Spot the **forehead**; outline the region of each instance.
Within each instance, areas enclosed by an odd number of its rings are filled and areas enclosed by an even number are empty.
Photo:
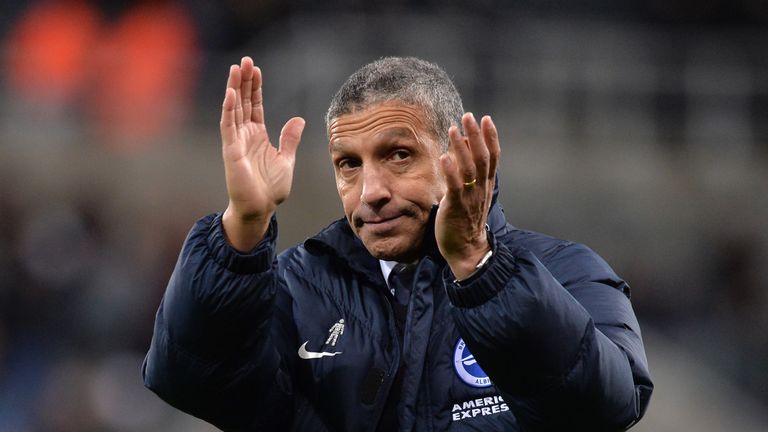
[[[391,101],[383,103],[375,104],[360,110],[334,118],[329,125],[329,141],[331,145],[347,138],[353,138],[367,134],[376,135],[383,134],[395,136],[412,136],[420,141],[429,134],[423,109],[415,106],[397,101]]]

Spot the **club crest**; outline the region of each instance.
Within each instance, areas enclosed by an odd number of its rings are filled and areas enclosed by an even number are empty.
[[[471,386],[481,388],[492,386],[491,380],[476,361],[474,357],[469,350],[462,338],[458,339],[454,352],[454,367],[457,374],[463,382]]]

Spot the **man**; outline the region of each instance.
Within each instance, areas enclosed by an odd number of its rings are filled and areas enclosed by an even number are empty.
[[[157,315],[154,337],[143,368],[146,385],[174,406],[227,430],[305,430],[309,431],[438,430],[524,431],[535,430],[623,430],[641,419],[653,391],[639,329],[629,301],[629,288],[600,257],[585,247],[507,225],[496,197],[496,169],[501,151],[494,122],[487,115],[478,122],[471,113],[464,113],[459,96],[446,73],[434,64],[411,58],[384,58],[353,73],[334,98],[326,117],[330,152],[345,216],[313,237],[275,257],[276,207],[290,195],[295,154],[305,122],[301,118],[290,119],[282,129],[278,148],[271,146],[264,123],[260,71],[248,57],[231,68],[222,111],[221,130],[229,205],[222,215],[211,215],[198,222],[189,234]]]

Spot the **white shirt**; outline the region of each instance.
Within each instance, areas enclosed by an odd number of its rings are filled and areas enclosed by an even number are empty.
[[[381,271],[385,281],[389,288],[388,278],[391,273],[393,269],[398,263],[397,261],[389,261],[379,260]],[[394,296],[394,289],[390,287],[390,291]]]

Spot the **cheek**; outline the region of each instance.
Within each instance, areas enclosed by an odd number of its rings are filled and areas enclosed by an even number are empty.
[[[343,206],[345,214],[350,215],[354,210],[357,206],[359,202],[360,194],[354,191],[354,187],[350,184],[339,179],[337,179],[337,191]]]

